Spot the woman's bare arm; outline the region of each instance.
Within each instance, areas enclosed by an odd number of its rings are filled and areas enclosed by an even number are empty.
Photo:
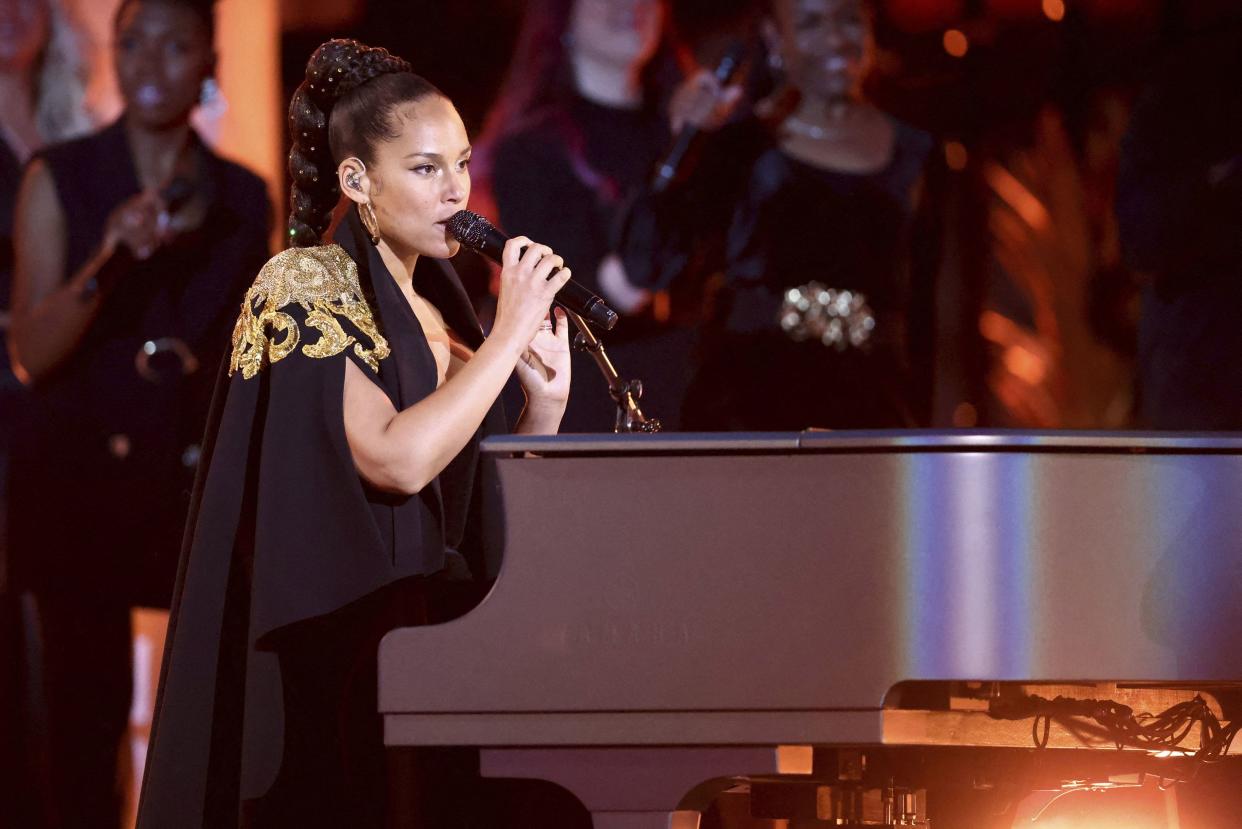
[[[343,392],[345,432],[354,462],[361,476],[379,489],[412,494],[421,490],[440,473],[473,436],[512,373],[516,363],[534,337],[556,291],[571,277],[566,267],[548,279],[550,272],[564,263],[548,249],[519,236],[506,244],[496,324],[492,333],[471,359],[434,393],[399,413],[384,392],[350,360],[346,367]],[[525,254],[518,258],[522,246],[528,246]]]
[[[15,372],[27,385],[45,376],[74,352],[102,305],[101,291],[91,289],[94,280],[120,243],[128,244],[138,258],[146,258],[159,243],[155,220],[161,207],[158,196],[145,193],[134,197],[114,209],[101,247],[70,279],[64,280],[67,240],[67,217],[58,197],[51,174],[42,160],[34,160],[27,170],[18,193],[14,227],[15,263],[11,324],[8,343]]]

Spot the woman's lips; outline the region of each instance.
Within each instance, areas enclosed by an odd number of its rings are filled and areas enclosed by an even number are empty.
[[[143,84],[136,89],[134,95],[134,99],[137,104],[145,108],[157,107],[165,101],[167,96],[161,88],[153,84]]]

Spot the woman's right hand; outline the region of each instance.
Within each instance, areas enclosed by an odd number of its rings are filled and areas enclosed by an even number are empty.
[[[109,253],[119,245],[126,246],[137,260],[146,260],[167,240],[167,226],[168,222],[165,203],[157,191],[148,190],[131,197],[114,208],[107,219],[104,236],[104,250]]]
[[[551,248],[533,243],[529,238],[520,236],[507,241],[503,251],[495,322],[491,336],[508,343],[518,355],[527,347],[548,315],[554,295],[571,277],[570,269],[565,267],[562,258],[554,254]],[[553,275],[553,269],[561,268]]]
[[[741,100],[744,90],[740,84],[722,85],[712,72],[706,69],[700,69],[683,81],[673,93],[668,106],[670,128],[674,134],[679,133],[685,125],[691,125],[705,132],[711,132],[720,129],[732,115]]]

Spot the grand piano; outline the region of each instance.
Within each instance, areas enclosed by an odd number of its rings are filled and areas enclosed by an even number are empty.
[[[1008,768],[1001,752],[1066,751],[1082,770],[1066,775],[1095,786],[1160,762],[1185,762],[1184,751],[1119,750],[1112,733],[1081,717],[1046,717],[1044,734],[1032,719],[997,717],[997,700],[1112,699],[1144,712],[1198,700],[1227,723],[1242,679],[1242,438],[1221,435],[931,432],[505,437],[484,443],[500,472],[506,525],[503,564],[490,594],[468,614],[442,625],[394,630],[381,643],[379,703],[389,746],[480,746],[483,775],[548,779],[572,791],[591,812],[597,829],[697,827],[700,814],[719,793],[746,788],[758,813],[858,825],[928,825],[920,770],[967,763],[973,778]]]

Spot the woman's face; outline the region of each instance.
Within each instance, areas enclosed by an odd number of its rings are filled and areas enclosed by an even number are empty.
[[[214,55],[206,26],[196,13],[180,3],[161,0],[134,0],[122,7],[116,22],[114,56],[119,86],[129,115],[145,125],[155,129],[186,121],[199,98],[202,83],[213,71]]]
[[[856,90],[865,72],[870,50],[869,22],[860,0],[779,0],[775,3],[777,28],[780,36],[782,54],[792,83],[804,93],[825,98],[839,98],[847,96]]]
[[[572,50],[594,59],[632,70],[642,68],[658,46],[663,20],[663,8],[659,0],[575,0],[569,26]]]
[[[0,71],[5,72],[23,71],[31,67],[49,35],[49,11],[46,0],[0,0]]]
[[[467,206],[471,188],[469,165],[471,148],[464,124],[451,102],[438,95],[430,95],[418,101],[399,105],[392,116],[399,135],[394,139],[380,142],[373,150],[373,157],[368,167],[369,193],[383,238],[398,256],[405,258],[412,254],[443,258],[455,255],[461,247],[444,226],[453,214]]]

